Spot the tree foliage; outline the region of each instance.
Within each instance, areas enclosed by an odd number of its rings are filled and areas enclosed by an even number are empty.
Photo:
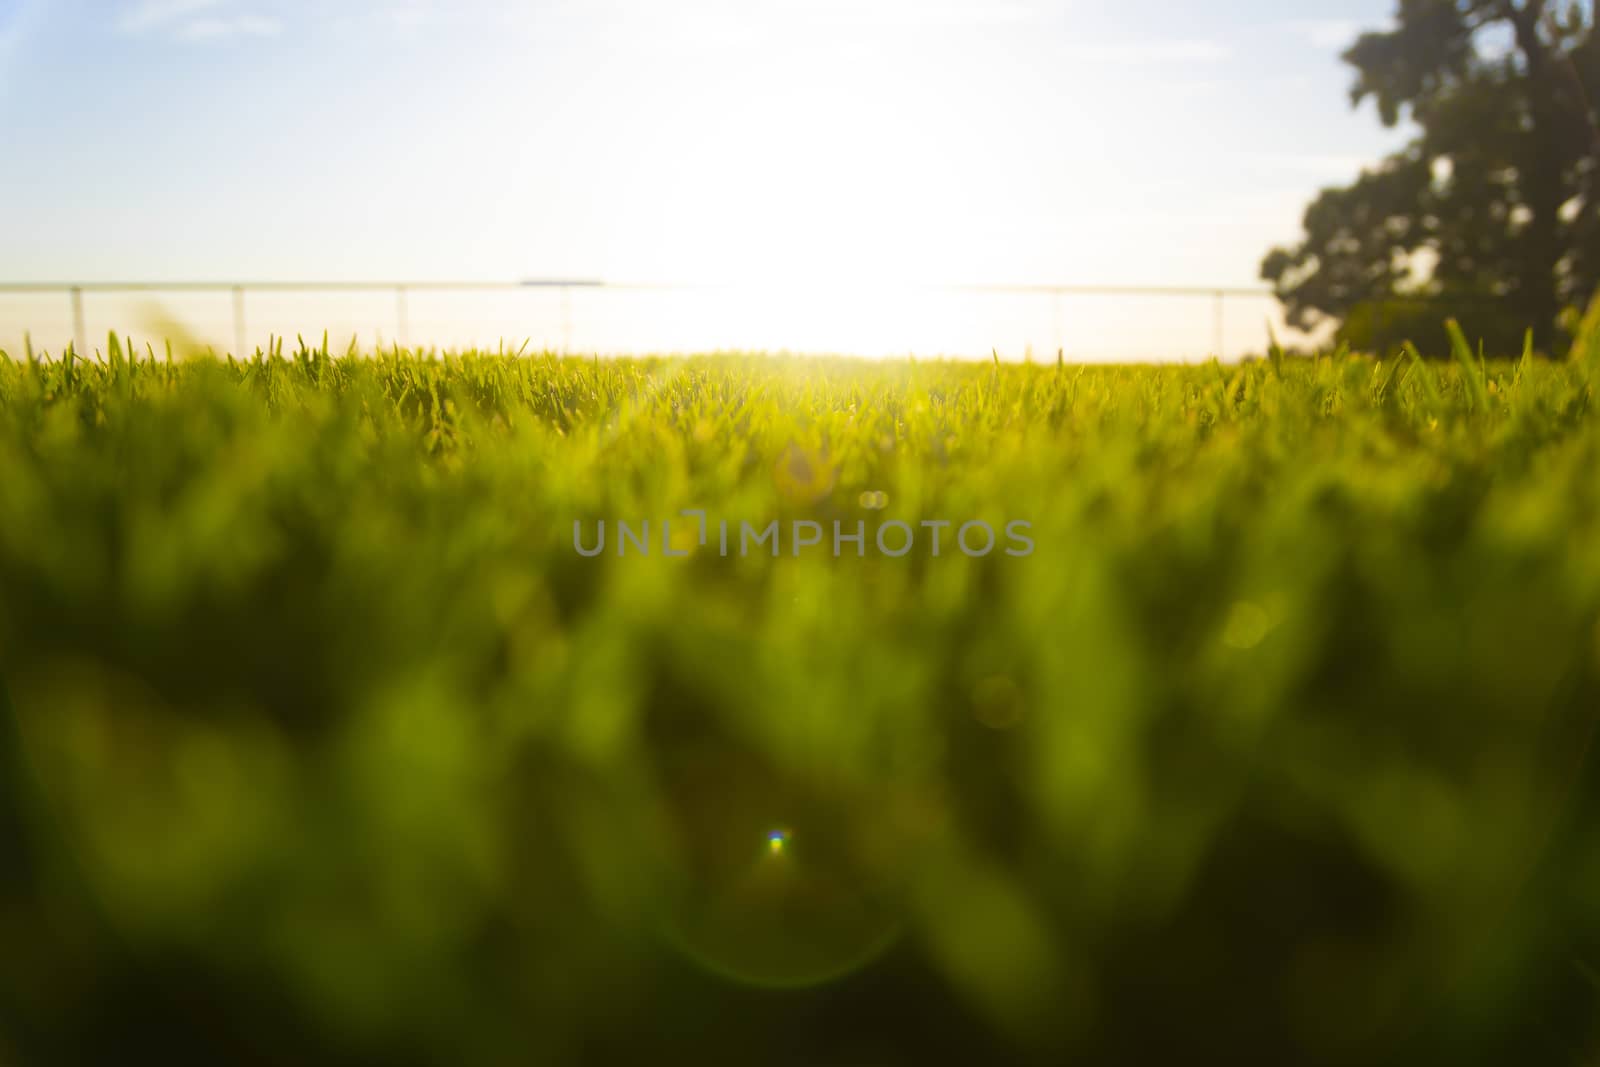
[[[1305,212],[1303,239],[1295,247],[1273,249],[1260,268],[1283,302],[1291,324],[1306,330],[1337,319],[1345,339],[1362,348],[1385,348],[1455,315],[1493,347],[1514,351],[1529,326],[1542,350],[1553,351],[1563,311],[1585,305],[1600,281],[1600,62],[1594,12],[1571,0],[1399,0],[1392,28],[1363,34],[1342,57],[1356,70],[1351,104],[1371,98],[1384,125],[1412,122],[1419,132],[1405,148],[1363,172],[1352,185],[1324,190]]]

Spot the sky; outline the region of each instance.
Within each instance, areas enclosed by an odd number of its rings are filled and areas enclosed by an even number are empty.
[[[1407,137],[1348,104],[1349,74],[1337,55],[1362,29],[1386,24],[1393,0],[1090,3],[1019,0],[346,0],[0,0],[0,280],[330,279],[583,277],[620,281],[731,283],[782,292],[829,286],[1037,283],[1252,285],[1264,251],[1296,237],[1303,208],[1320,187],[1345,182]],[[882,300],[835,312],[796,309],[793,300],[746,313],[747,325],[782,317],[837,321],[827,344],[912,348],[914,339]],[[1111,312],[1102,330],[1179,318],[1203,333],[1207,312]],[[650,346],[648,314],[580,307],[574,314],[635,320],[630,345]]]

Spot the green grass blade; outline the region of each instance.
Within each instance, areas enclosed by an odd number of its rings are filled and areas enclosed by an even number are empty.
[[[1489,407],[1485,367],[1474,354],[1457,320],[1451,318],[1446,321],[1446,329],[1449,335],[1452,354],[1458,366],[1474,411],[1481,412]]]

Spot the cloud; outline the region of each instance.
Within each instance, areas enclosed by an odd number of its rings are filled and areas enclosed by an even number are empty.
[[[223,6],[224,0],[140,0],[127,6],[118,22],[118,28],[127,33],[139,33],[161,27],[169,27]]]
[[[176,31],[178,39],[193,42],[241,37],[274,37],[282,31],[282,22],[272,17],[247,14],[241,14],[228,17],[208,17],[186,20]]]
[[[1069,58],[1089,62],[1100,62],[1118,65],[1135,65],[1170,62],[1220,63],[1228,60],[1232,54],[1231,49],[1224,44],[1210,39],[1177,39],[1116,43],[1087,43],[1070,45],[1066,50]]]
[[[124,33],[135,35],[156,33],[187,42],[213,41],[241,37],[270,37],[279,34],[283,27],[281,20],[271,16],[233,9],[230,0],[140,0],[125,9],[117,27]]]
[[[712,25],[744,32],[756,31],[779,35],[795,30],[832,31],[843,33],[959,29],[1021,25],[1039,19],[1042,10],[1032,0],[770,0],[763,4],[752,4],[745,0],[682,0],[670,5],[650,3],[646,0],[552,0],[538,9],[539,18],[558,21],[612,21],[618,24],[678,27]]]
[[[1343,49],[1354,43],[1365,28],[1360,23],[1347,19],[1304,19],[1287,23],[1290,32],[1317,49]]]
[[[1032,21],[1038,13],[1031,4],[993,0],[802,0],[792,0],[780,8],[792,17],[828,25],[904,29],[919,27],[957,27],[1011,25]]]
[[[1244,162],[1261,168],[1295,172],[1325,178],[1351,178],[1376,162],[1371,157],[1352,154],[1325,153],[1267,152],[1249,154],[1243,157]]]
[[[414,30],[433,19],[437,13],[435,4],[430,0],[383,0],[372,5],[372,13],[390,24],[394,28],[405,31]]]

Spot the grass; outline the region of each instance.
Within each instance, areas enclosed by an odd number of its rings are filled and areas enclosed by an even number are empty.
[[[744,358],[603,361],[490,355],[330,357],[325,347],[240,361],[107,358],[0,361],[0,657],[11,707],[0,749],[0,996],[15,1059],[99,1063],[135,1046],[202,1062],[309,1063],[848,1062],[1180,1062],[1205,1049],[1245,1062],[1579,1062],[1595,1053],[1595,991],[1582,976],[1600,942],[1599,782],[1585,768],[1592,714],[1600,705],[1600,359],[1485,361],[1456,336],[1452,363],[1347,356],[1175,367],[965,365]],[[674,520],[677,557],[577,553],[572,529]],[[683,509],[781,531],[779,556],[699,545]],[[969,521],[1026,522],[1032,554],[969,556],[947,540]],[[790,547],[795,522],[867,531],[864,554]],[[904,557],[876,551],[871,532],[898,519],[918,537]],[[936,557],[919,523],[951,521]]]

